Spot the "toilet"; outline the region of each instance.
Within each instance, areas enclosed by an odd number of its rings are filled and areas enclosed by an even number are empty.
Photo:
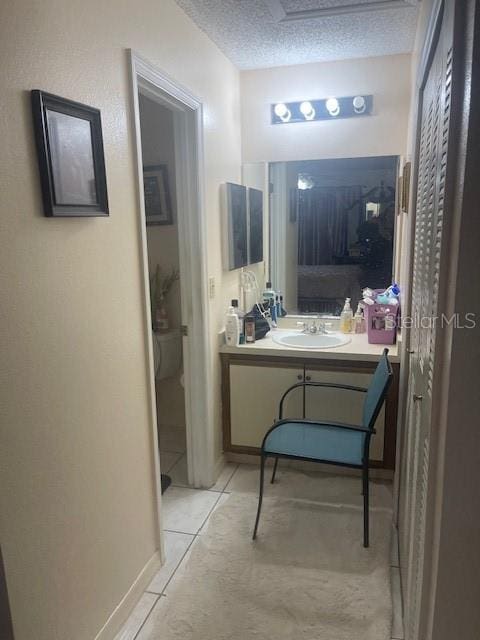
[[[164,333],[153,332],[152,339],[153,343],[154,363],[155,376],[156,380],[160,380],[174,376],[180,372],[182,361],[182,341],[180,333],[176,331]],[[181,374],[181,382],[183,382],[183,371]]]

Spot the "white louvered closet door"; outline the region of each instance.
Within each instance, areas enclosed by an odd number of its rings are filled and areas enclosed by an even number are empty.
[[[414,322],[411,332],[411,354],[405,442],[406,454],[402,472],[401,497],[399,519],[400,549],[405,621],[405,640],[419,640],[419,625],[422,596],[426,517],[429,488],[429,466],[431,431],[435,427],[431,421],[432,400],[436,400],[434,387],[436,323],[433,319],[437,316],[440,270],[442,255],[442,240],[451,102],[452,44],[453,35],[452,22],[446,13],[443,20],[424,85],[421,91],[417,180],[415,238],[412,279],[412,315]]]

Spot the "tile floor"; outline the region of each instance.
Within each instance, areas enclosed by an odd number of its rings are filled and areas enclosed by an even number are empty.
[[[160,462],[161,472],[170,476],[173,486],[179,486],[188,487],[187,455],[186,452],[186,431],[184,426],[161,424],[158,425],[159,442]]]
[[[177,483],[185,481],[184,470],[186,466],[182,461],[184,454],[170,451],[161,451],[164,467],[162,471],[177,479],[163,496],[163,515],[165,526],[165,548],[166,562],[157,573],[140,599],[128,620],[118,634],[115,640],[153,640],[149,630],[148,619],[154,608],[166,606],[169,587],[181,573],[197,540],[208,529],[210,517],[216,508],[228,500],[230,493],[241,487],[242,491],[257,491],[251,479],[258,476],[257,470],[251,466],[231,463],[226,464],[216,484],[210,490],[200,490],[192,489]],[[400,577],[398,557],[398,539],[395,528],[392,537],[391,567],[393,611],[392,640],[403,640],[402,604],[400,586]],[[172,465],[167,472],[168,464]]]
[[[162,453],[177,453],[182,454],[186,452],[186,430],[185,426],[174,424],[158,423],[159,444],[159,448]],[[166,472],[164,469],[162,472]]]

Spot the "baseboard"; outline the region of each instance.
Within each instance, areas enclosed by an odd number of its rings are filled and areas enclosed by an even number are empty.
[[[160,552],[156,551],[143,568],[125,595],[112,613],[103,627],[95,637],[95,640],[113,640],[118,632],[130,615],[146,588],[149,584],[161,565]]]

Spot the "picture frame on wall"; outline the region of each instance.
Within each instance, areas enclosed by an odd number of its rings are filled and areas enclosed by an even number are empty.
[[[143,170],[145,213],[147,225],[169,225],[173,224],[173,216],[169,184],[168,167],[166,163],[163,164],[144,166]]]
[[[248,214],[249,232],[248,255],[248,264],[255,264],[263,261],[263,191],[253,188],[248,188]]]
[[[47,217],[109,216],[103,141],[100,110],[74,101],[38,90],[31,90],[32,112],[39,167],[44,213]]]
[[[248,232],[247,209],[247,190],[245,186],[233,183],[225,183],[222,187],[223,200],[224,232],[224,266],[225,270],[234,270],[248,265]]]

